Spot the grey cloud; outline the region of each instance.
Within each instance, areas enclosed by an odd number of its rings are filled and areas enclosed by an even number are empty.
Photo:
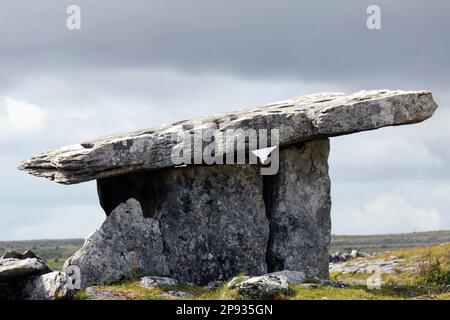
[[[448,35],[450,3],[438,0],[420,1],[376,0],[382,11],[382,30],[370,31],[366,28],[366,8],[374,1],[362,0],[350,0],[343,2],[330,0],[306,1],[291,1],[247,0],[236,2],[212,0],[188,1],[120,1],[114,0],[92,2],[88,0],[68,1],[46,0],[34,2],[19,0],[2,5],[0,24],[2,60],[2,82],[12,84],[15,78],[23,77],[32,72],[69,68],[90,69],[111,69],[148,67],[177,70],[181,72],[196,73],[200,72],[231,74],[249,78],[299,78],[311,80],[348,81],[357,86],[363,83],[384,85],[400,80],[418,86],[448,86],[450,43]],[[82,30],[77,32],[65,30],[65,8],[74,2],[82,7]]]

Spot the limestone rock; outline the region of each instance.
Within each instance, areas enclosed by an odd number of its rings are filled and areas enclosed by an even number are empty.
[[[168,295],[175,298],[186,299],[192,298],[194,296],[191,293],[179,291],[168,291],[167,294]]]
[[[253,298],[270,299],[278,295],[283,294],[287,294],[288,290],[288,281],[286,277],[282,275],[265,275],[263,276],[253,277],[239,283],[235,286],[238,288],[240,294],[246,295]]]
[[[286,270],[301,271],[308,277],[328,278],[328,268],[329,256],[328,251],[331,238],[331,227],[330,212],[331,208],[330,189],[330,180],[328,174],[328,166],[327,162],[329,151],[329,139],[320,139],[306,142],[302,144],[285,149],[280,152],[280,167],[277,175],[265,177],[265,191],[266,207],[269,214],[271,232],[267,255],[268,272]]]
[[[362,91],[348,95],[341,93],[323,93],[307,95],[292,99],[268,104],[263,106],[238,110],[197,120],[202,121],[202,126],[193,126],[195,120],[188,120],[130,133],[105,137],[43,153],[21,163],[19,168],[33,175],[47,178],[63,184],[70,184],[114,176],[139,170],[171,167],[175,165],[171,157],[172,149],[178,144],[185,132],[202,132],[210,129],[231,130],[264,129],[280,129],[280,147],[322,137],[343,135],[360,131],[371,130],[387,126],[417,123],[425,120],[432,116],[437,107],[429,91],[404,91],[376,90],[374,91]],[[226,142],[219,140],[217,152],[224,155],[226,149]]]
[[[71,265],[80,267],[82,289],[92,284],[103,284],[149,274],[160,275],[168,275],[168,269],[166,260],[163,254],[163,244],[158,222],[154,219],[144,217],[139,203],[135,199],[131,199],[116,208],[105,221],[98,231],[94,232],[86,241],[82,248],[66,261],[64,265],[64,271]]]
[[[153,218],[159,223],[165,256],[170,276],[182,282],[191,282],[204,285],[212,281],[228,279],[237,274],[244,273],[251,275],[258,275],[266,273],[265,257],[269,234],[269,227],[264,204],[262,178],[257,167],[245,165],[227,165],[225,166],[194,166],[142,172],[99,180],[98,185],[100,201],[107,215],[114,206],[131,198],[138,199],[143,208],[144,216]]]
[[[283,270],[275,272],[267,274],[270,275],[280,275],[286,277],[287,281],[289,285],[294,284],[299,284],[303,283],[306,279],[305,273],[301,272],[302,271]]]
[[[77,265],[81,268],[82,287],[116,281],[121,279],[148,275],[169,276],[183,282],[190,282],[204,285],[212,281],[230,279],[234,274],[245,273],[251,275],[258,275],[266,273],[266,251],[269,234],[269,226],[264,205],[262,180],[257,167],[230,165],[228,166],[195,166],[183,168],[174,168],[156,172],[143,172],[131,179],[138,185],[131,188],[134,194],[125,194],[121,200],[120,191],[114,192],[115,188],[123,188],[122,179],[128,179],[122,176],[99,181],[99,190],[108,190],[105,196],[100,191],[100,199],[103,204],[108,202],[106,195],[114,195],[113,198],[125,202],[111,212],[106,212],[109,216],[99,230],[87,239],[85,245],[66,262],[64,266]],[[134,198],[142,199],[144,211]]]
[[[262,178],[257,167],[249,166],[228,165],[226,166],[196,166],[167,170],[154,182],[160,186],[158,192],[159,206],[155,211],[155,219],[159,220],[164,246],[164,250],[171,276],[181,281],[204,285],[216,280],[226,280],[237,274],[259,275],[266,273],[266,250],[269,237],[269,227],[264,204]]]
[[[177,280],[167,277],[147,276],[145,277],[144,277],[139,281],[139,285],[146,288],[157,288],[163,286],[176,286],[180,283]]]
[[[8,251],[3,254],[3,255],[0,259],[18,259],[22,260],[24,258],[23,255],[23,254],[13,251]]]
[[[211,290],[215,290],[222,286],[224,283],[224,281],[213,281],[209,283],[208,282],[207,288]]]
[[[29,276],[36,275],[40,275],[51,271],[46,265],[43,261],[37,258],[29,258],[21,260],[15,259],[0,259],[0,282],[10,282],[18,279],[22,279]]]
[[[236,288],[238,284],[250,278],[249,276],[238,276],[234,277],[228,282],[227,287],[230,289],[234,289]]]
[[[52,272],[46,274],[31,278],[27,282],[23,289],[22,298],[28,300],[54,300],[71,298],[75,292],[67,287],[68,281],[68,277],[65,273],[57,272]]]

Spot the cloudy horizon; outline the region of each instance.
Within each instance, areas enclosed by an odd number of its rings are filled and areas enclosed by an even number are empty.
[[[312,2],[292,1],[244,0],[237,3],[216,0],[182,1],[121,1],[43,0],[38,3],[18,0],[1,6],[0,15],[0,172],[0,240],[20,240],[46,238],[84,238],[99,226],[106,217],[97,200],[95,182],[66,186],[30,176],[16,169],[19,162],[43,151],[108,134],[145,128],[164,123],[231,110],[237,107],[257,105],[310,93],[338,91],[349,93],[367,89],[431,90],[439,107],[432,118],[420,124],[387,128],[345,136],[331,138],[330,173],[332,184],[332,234],[366,234],[426,231],[450,229],[450,148],[446,147],[450,139],[450,37],[450,2],[431,0],[427,2],[402,0],[380,1],[351,0],[339,5],[338,1],[322,0]],[[66,8],[73,3],[81,8],[81,30],[68,30]],[[368,30],[366,9],[373,3],[381,8],[381,30]]]

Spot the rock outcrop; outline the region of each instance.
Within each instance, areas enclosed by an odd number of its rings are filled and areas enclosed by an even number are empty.
[[[264,276],[252,277],[243,281],[236,285],[237,288],[240,294],[248,296],[251,298],[266,299],[270,299],[278,295],[287,294],[289,285],[286,277],[282,275],[262,275]]]
[[[304,278],[327,279],[331,223],[330,179],[328,173],[329,137],[390,126],[417,123],[430,118],[437,107],[429,91],[360,91],[351,95],[339,93],[320,93],[199,119],[182,121],[172,124],[126,134],[110,136],[43,153],[21,163],[19,168],[33,175],[48,178],[62,184],[73,184],[96,179],[100,203],[107,216],[102,226],[87,239],[85,245],[65,263],[65,270],[71,266],[80,267],[82,287],[144,276],[170,277],[179,281],[204,285],[216,281],[225,281],[238,274],[254,276],[275,272],[263,279],[249,281],[243,291],[261,287],[263,296],[268,296],[279,289],[287,290],[287,276],[277,272],[297,272],[298,281]],[[183,162],[173,156],[181,151],[183,155]]]
[[[28,300],[52,300],[67,299],[72,297],[74,293],[74,290],[68,288],[69,276],[68,278],[67,274],[61,272],[55,271],[38,276],[30,279],[26,282],[22,292],[22,298]]]

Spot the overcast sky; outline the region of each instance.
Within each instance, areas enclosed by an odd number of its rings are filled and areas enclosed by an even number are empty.
[[[200,115],[210,114],[249,105],[269,102],[321,91],[351,92],[363,89],[426,89],[432,91],[439,108],[432,119],[418,125],[394,127],[331,139],[330,173],[332,180],[332,218],[334,234],[357,234],[403,232],[450,229],[450,2],[438,0],[419,1],[405,0],[374,1],[354,0],[337,1],[261,0],[222,1],[208,0],[115,1],[15,0],[0,4],[0,240],[84,237],[101,224],[105,216],[98,203],[95,182],[66,186],[30,176],[16,170],[18,162],[37,153],[105,134],[138,129]],[[81,30],[66,29],[67,8],[71,3],[81,7]],[[374,3],[381,8],[381,30],[368,30],[366,8]]]

